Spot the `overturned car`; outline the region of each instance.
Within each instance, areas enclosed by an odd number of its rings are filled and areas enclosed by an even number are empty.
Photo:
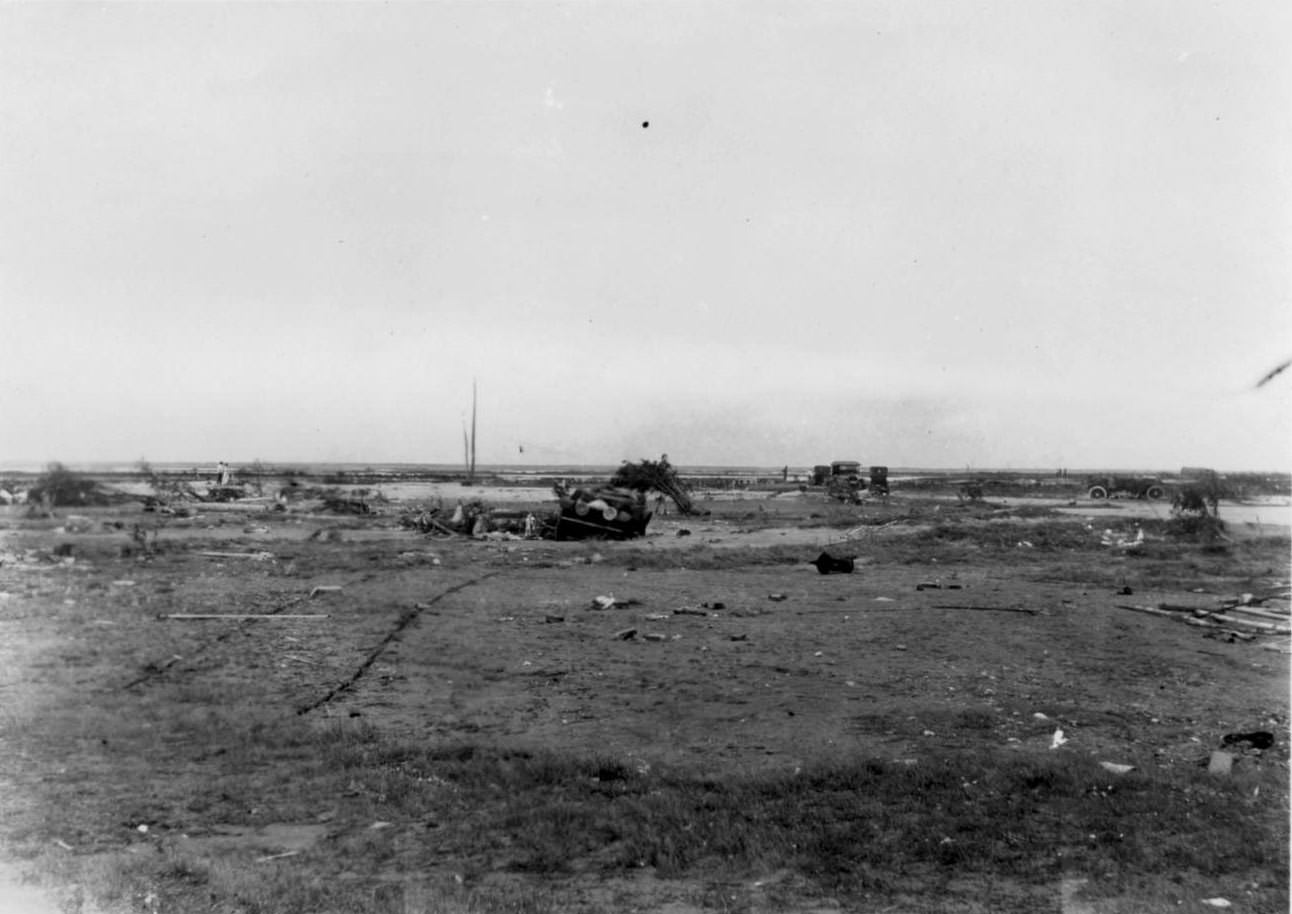
[[[553,488],[561,506],[555,524],[554,538],[559,540],[595,538],[614,539],[627,539],[643,536],[652,514],[648,509],[644,493],[610,486],[602,486],[592,489],[576,488],[571,490],[562,483]]]

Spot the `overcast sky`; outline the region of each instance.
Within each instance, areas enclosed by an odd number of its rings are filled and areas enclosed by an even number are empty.
[[[844,458],[902,466],[1292,469],[1292,370],[1256,390],[1253,385],[1292,351],[1292,3],[1270,1],[784,3],[0,4],[0,460],[458,462],[477,377],[481,463],[610,463],[668,452],[676,464],[803,465]]]

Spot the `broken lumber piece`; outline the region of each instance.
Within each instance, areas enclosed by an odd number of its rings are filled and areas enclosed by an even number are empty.
[[[343,589],[341,585],[316,585],[310,591],[309,596],[311,599],[319,594],[324,593],[338,592]]]
[[[1241,626],[1275,634],[1285,634],[1292,633],[1292,626],[1276,624],[1250,619],[1241,618],[1217,612],[1209,614],[1209,618],[1233,625]]]
[[[1214,624],[1201,619],[1190,617],[1182,617],[1179,610],[1174,611],[1161,608],[1141,605],[1123,604],[1113,604],[1118,608],[1150,614],[1175,620],[1183,620],[1189,624],[1200,625],[1209,625]],[[1189,606],[1188,611],[1193,612],[1194,608]]]
[[[935,609],[960,610],[997,611],[1006,612],[1016,612],[1036,615],[1040,610],[1024,607],[1015,607],[995,606],[948,604],[942,604],[931,607]]]
[[[317,613],[295,614],[281,613],[277,614],[271,613],[172,613],[161,614],[158,618],[166,620],[257,620],[261,619],[270,620],[315,620],[327,618],[327,614]]]
[[[1285,624],[1289,622],[1289,615],[1256,608],[1246,604],[1232,604],[1224,607],[1218,611],[1231,612],[1235,612],[1260,618],[1281,622]]]
[[[260,561],[270,560],[274,558],[272,553],[262,551],[249,553],[235,552],[199,551],[198,555],[209,557],[232,558],[245,558]]]

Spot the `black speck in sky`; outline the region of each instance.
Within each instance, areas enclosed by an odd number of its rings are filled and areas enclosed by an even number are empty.
[[[649,127],[649,121],[643,121],[641,125],[643,129],[645,129]]]

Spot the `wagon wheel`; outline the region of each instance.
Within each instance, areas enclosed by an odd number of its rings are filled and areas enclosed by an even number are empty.
[[[1160,500],[1165,497],[1165,491],[1163,487],[1159,485],[1151,485],[1146,491],[1146,498],[1153,500]]]
[[[1104,486],[1096,485],[1087,490],[1090,498],[1096,500],[1108,498],[1108,493]]]

